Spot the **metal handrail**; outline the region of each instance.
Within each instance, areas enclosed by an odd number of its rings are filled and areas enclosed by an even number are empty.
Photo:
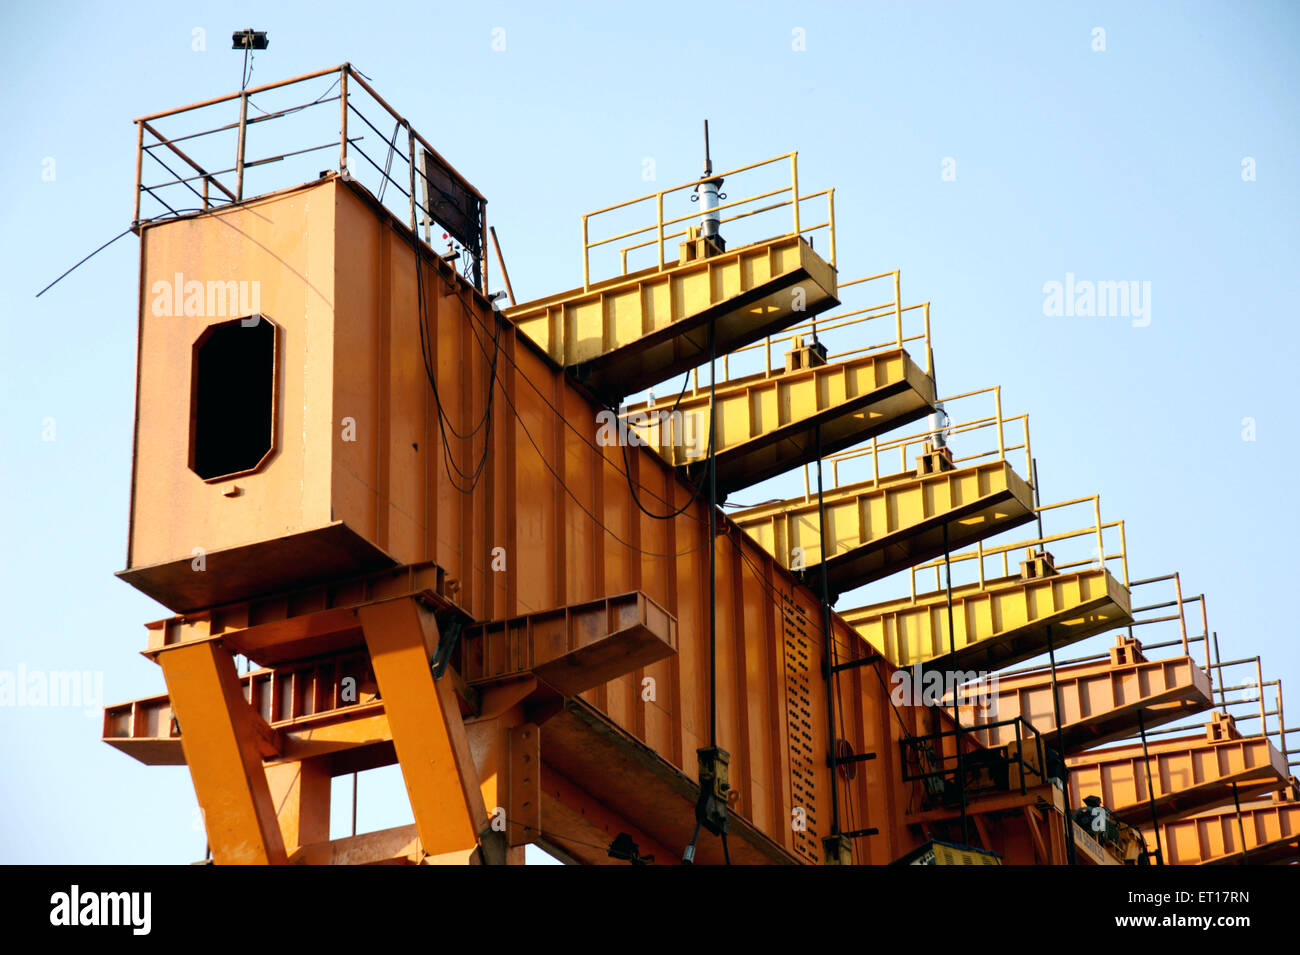
[[[731,222],[747,217],[788,207],[792,215],[792,228],[772,238],[804,235],[826,229],[829,236],[829,264],[835,266],[834,188],[804,195],[799,193],[797,152],[791,152],[696,179],[581,214],[583,289],[588,292],[592,287],[591,251],[627,239],[654,233],[652,238],[619,248],[622,274],[628,274],[628,252],[651,247],[657,249],[657,269],[661,271],[670,265],[666,249],[667,242],[688,235],[689,229],[670,231],[671,227],[698,219],[698,212],[665,218],[664,198],[691,190],[712,180],[731,178],[750,171],[789,161],[790,181],[788,185],[721,202],[709,211],[734,210],[753,203],[783,195],[787,198],[760,208],[718,217],[720,223]],[[593,240],[591,236],[594,219],[652,201],[655,207],[654,222]],[[827,217],[825,221],[810,225],[801,223],[801,204],[823,196],[827,202]]]
[[[448,171],[456,186],[479,202],[478,256],[473,263],[479,274],[479,289],[486,293],[488,285],[486,198],[460,174],[349,63],[137,117],[136,176],[132,221],[134,229],[151,220],[141,218],[141,199],[147,194],[174,216],[242,203],[246,170],[325,149],[338,148],[337,172],[352,179],[350,152],[359,155],[375,169],[382,185],[371,193],[381,197],[389,185],[405,200],[404,217],[417,237],[422,224],[427,230],[440,216],[417,196],[417,182],[424,182],[427,194],[433,194],[432,185],[416,161],[417,146]],[[315,107],[338,102],[338,132],[330,141],[259,158],[247,157],[249,128]],[[248,115],[253,96],[332,76],[336,77],[324,93],[314,99],[257,116]],[[177,144],[232,131],[238,133],[233,165],[210,171]],[[238,101],[239,120],[168,137],[155,123]],[[382,140],[388,153],[383,164],[367,154],[359,144],[364,137],[349,134],[349,120],[356,116]],[[392,136],[381,131],[362,110],[357,91],[364,92],[395,125]],[[177,209],[159,194],[165,189],[183,186],[199,201],[198,209]],[[161,165],[173,178],[159,182],[146,182],[143,163],[146,157]],[[158,152],[164,148],[192,169],[192,175],[181,175],[160,158]],[[391,174],[393,160],[400,160],[408,165],[405,177]],[[231,186],[219,178],[234,173],[235,182]],[[405,129],[405,150],[397,142]],[[338,93],[330,96],[337,83]],[[222,197],[212,196],[214,188]],[[201,192],[194,183],[203,183]]]
[[[1031,774],[1046,783],[1047,757],[1048,749],[1044,746],[1041,735],[1025,717],[1018,716],[968,727],[958,722],[955,728],[921,736],[907,736],[899,740],[902,758],[900,767],[902,782],[921,781],[934,778],[942,779],[953,773],[961,772],[962,761],[970,755],[960,752],[963,737],[971,736],[981,745],[985,745],[980,738],[981,733],[988,739],[987,731],[1001,726],[1015,726],[1016,756],[1005,756],[1006,766],[1016,765],[1020,766],[1019,781],[1021,795],[1027,792],[1026,777]],[[921,746],[938,742],[937,754],[930,750],[937,768],[924,770]],[[1025,760],[1025,742],[1031,740],[1037,759],[1036,766]],[[917,774],[909,771],[909,749],[915,753],[917,764],[923,767]],[[943,751],[942,740],[948,737],[956,737],[952,756]],[[950,760],[956,765],[947,766]]]
[[[984,395],[992,396],[992,412],[954,423],[950,414],[948,424],[883,441],[874,436],[868,444],[831,455],[825,459],[831,466],[833,487],[841,487],[840,464],[868,457],[872,465],[872,481],[877,484],[886,479],[909,473],[909,454],[914,448],[922,451],[927,443],[933,445],[941,434],[944,438],[994,429],[996,436],[993,447],[962,455],[953,455],[953,465],[961,465],[987,458],[1005,461],[1009,453],[1024,451],[1026,478],[1032,487],[1032,455],[1027,414],[1004,416],[1000,386],[992,386],[938,399],[938,403],[946,409],[951,404]],[[1016,444],[1007,444],[1005,426],[1019,420],[1023,429],[1023,440]],[[887,452],[899,451],[898,468],[893,471],[882,470],[881,463]],[[808,468],[805,464],[805,495],[810,494]]]
[[[1130,585],[1127,559],[1125,522],[1121,520],[1105,522],[1101,519],[1099,494],[1035,507],[1034,511],[1040,515],[1055,510],[1088,503],[1093,505],[1094,523],[1084,527],[990,547],[979,541],[974,549],[920,563],[909,568],[912,601],[917,599],[916,579],[919,572],[933,569],[935,574],[935,592],[942,590],[939,570],[947,564],[955,564],[970,560],[976,561],[979,589],[986,587],[984,561],[991,557],[1002,556],[1002,579],[1011,578],[1009,554],[1024,549],[1028,557],[1049,544],[1089,537],[1095,538],[1097,554],[1088,559],[1054,563],[1056,571],[1063,571],[1088,566],[1105,568],[1110,561],[1119,561],[1125,588]],[[1119,536],[1119,550],[1113,553],[1106,553],[1104,531],[1117,528]]]

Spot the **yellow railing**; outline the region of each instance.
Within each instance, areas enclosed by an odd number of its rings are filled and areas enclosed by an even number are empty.
[[[667,253],[668,244],[689,235],[687,224],[699,221],[701,214],[698,210],[682,215],[665,217],[665,200],[693,191],[701,184],[717,179],[732,180],[731,191],[735,190],[734,177],[781,163],[789,163],[789,184],[773,189],[765,189],[734,199],[724,199],[709,211],[717,213],[720,226],[784,208],[790,209],[792,220],[791,229],[766,237],[777,238],[797,235],[803,237],[822,230],[828,232],[829,263],[835,266],[835,237],[834,188],[805,195],[799,193],[797,152],[790,153],[714,174],[586,213],[582,215],[583,273],[583,290],[592,288],[592,251],[629,239],[639,240],[617,248],[622,274],[629,274],[628,253],[650,248],[656,249],[657,268],[662,271],[677,259]],[[652,204],[654,211],[654,222],[595,239],[591,238],[597,219],[621,214],[638,215],[638,206]],[[826,219],[809,225],[803,220],[801,207],[804,203],[819,198],[826,199]],[[755,208],[743,208],[768,199],[776,200]]]
[[[1006,460],[1009,454],[1019,451],[1024,453],[1024,479],[1033,486],[1033,464],[1027,413],[1004,417],[1000,385],[938,399],[946,414],[954,403],[966,408],[973,399],[987,396],[991,404],[990,413],[981,414],[964,421],[954,421],[950,414],[947,423],[938,427],[887,440],[872,437],[870,443],[826,457],[825,462],[831,466],[831,486],[842,487],[840,465],[867,459],[871,466],[871,480],[878,485],[884,479],[908,472],[911,453],[922,451],[927,444],[934,445],[939,435],[943,435],[945,441],[954,436],[977,434],[983,439],[992,438],[993,446],[978,445],[979,450],[965,449],[970,453],[958,454],[950,447],[952,463],[959,467],[987,460]],[[1018,443],[1007,443],[1006,426],[1015,422],[1021,423],[1022,435]],[[804,465],[805,499],[810,498],[810,465]],[[882,461],[892,461],[894,452],[898,454],[897,470],[882,469]],[[866,478],[849,477],[844,483],[855,483]],[[963,438],[960,443],[970,444],[970,438]]]
[[[892,327],[892,335],[844,350],[826,352],[827,361],[841,360],[880,351],[904,347],[911,342],[923,342],[926,373],[932,374],[933,361],[929,302],[901,306],[899,271],[893,270],[838,284],[838,295],[842,303],[854,293],[846,295],[845,290],[857,287],[870,288],[864,283],[889,282],[892,297],[886,301],[811,319],[786,328],[780,335],[773,335],[720,356],[720,382],[757,374],[768,376],[784,372],[784,344],[792,348],[797,337],[829,335],[833,339],[846,329],[862,326],[875,321],[888,322]],[[701,390],[700,371],[698,366],[691,372],[690,389],[693,395]],[[916,331],[904,327],[915,316]],[[761,366],[750,360],[762,352]]]
[[[1091,504],[1093,521],[1085,526],[1001,545],[987,546],[980,540],[973,549],[949,555],[947,563],[956,566],[968,561],[974,561],[978,586],[983,590],[987,581],[985,565],[986,560],[1001,558],[1002,578],[1012,577],[1010,554],[1023,550],[1027,558],[1051,545],[1075,541],[1091,541],[1092,552],[1087,558],[1063,561],[1054,559],[1053,565],[1059,573],[1089,567],[1104,569],[1112,561],[1118,561],[1124,586],[1129,586],[1124,520],[1102,522],[1099,494],[1036,507],[1035,511],[1041,521],[1043,515]],[[909,572],[912,600],[917,598],[917,574],[930,570],[934,571],[935,591],[944,590],[940,571],[946,563],[943,557],[911,567]],[[1117,530],[1119,541],[1118,551],[1107,553],[1105,530]]]

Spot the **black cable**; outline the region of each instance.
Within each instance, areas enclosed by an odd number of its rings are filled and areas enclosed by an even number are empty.
[[[716,535],[717,500],[715,436],[716,432],[715,411],[716,365],[716,334],[714,322],[710,322],[709,331],[710,365],[710,389],[709,393],[710,421],[709,453],[707,467],[709,479],[709,510],[708,533],[710,557],[709,567],[710,631],[710,681],[709,688],[710,710],[710,747],[717,747],[717,714],[716,691],[717,670],[716,657],[717,642],[716,571],[717,544]]]
[[[594,523],[613,539],[631,550],[649,557],[670,558],[680,558],[697,552],[705,547],[707,543],[682,551],[669,553],[648,551],[622,537],[613,529],[600,520],[572,490],[552,465],[533,437],[507,390],[503,389],[502,394],[518,425],[546,469],[556,480],[558,485]],[[541,393],[525,374],[520,376],[541,395]],[[481,340],[475,333],[475,338],[485,356],[487,352]],[[506,359],[514,364],[513,360],[507,352]],[[554,410],[554,406],[545,401]]]
[[[491,423],[498,378],[497,365],[501,349],[500,345],[501,327],[504,319],[494,308],[494,350],[491,359],[490,379],[484,415],[473,429],[465,434],[459,432],[450,424],[437,386],[436,371],[431,353],[432,336],[429,334],[424,277],[424,259],[418,234],[412,233],[411,239],[417,267],[417,305],[422,355],[426,376],[434,395],[444,460],[452,486],[466,496],[473,493],[491,454]],[[447,434],[448,430],[460,440],[471,440],[480,430],[484,430],[484,449],[477,465],[472,472],[465,472],[454,458]],[[482,344],[474,327],[473,313],[452,282],[451,287],[468,318],[471,331],[482,349]],[[462,487],[460,481],[468,482],[468,487]]]
[[[136,226],[132,225],[84,257],[37,293],[35,297],[38,298],[72,272],[83,264],[127,234],[133,231]]]
[[[401,120],[397,120],[395,124],[394,130],[388,140],[388,150],[382,174],[382,179],[377,196],[377,201],[382,204],[386,189],[391,177],[391,168],[395,150],[396,138],[401,126]]]

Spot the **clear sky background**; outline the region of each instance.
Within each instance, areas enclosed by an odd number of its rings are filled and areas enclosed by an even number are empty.
[[[202,857],[204,842],[186,769],[145,767],[101,743],[99,705],[162,692],[161,672],[141,656],[145,622],[168,612],[112,576],[125,560],[136,336],[138,241],[129,235],[36,301],[37,290],[130,222],[135,116],[238,90],[242,57],[228,48],[232,29],[267,30],[272,46],[255,59],[254,85],[351,60],[487,197],[521,301],[581,283],[578,214],[698,175],[701,117],[712,120],[714,161],[723,169],[797,149],[804,191],[835,185],[842,278],[902,267],[905,299],[931,301],[940,393],[1002,384],[1008,412],[1030,411],[1045,501],[1101,492],[1106,518],[1125,518],[1134,577],[1181,571],[1188,594],[1204,591],[1227,657],[1263,653],[1267,676],[1289,680],[1293,723],[1300,720],[1300,660],[1291,605],[1298,520],[1296,411],[1300,148],[1300,9],[1293,3],[489,4],[20,4],[5,0],[6,64],[3,99],[10,136],[1,155],[5,318],[0,348],[0,600],[0,671],[85,671],[102,675],[103,699],[89,709],[0,706],[0,862],[187,862]],[[1044,316],[1043,285],[1066,277],[1151,282],[1151,319]],[[361,829],[394,823],[392,774],[362,784]],[[644,159],[654,159],[658,184],[643,181]],[[206,30],[206,50],[193,50],[195,28]],[[1093,50],[1095,27],[1105,29],[1105,51]],[[505,50],[493,50],[494,28],[504,28]],[[1257,178],[1242,180],[1248,156]]]

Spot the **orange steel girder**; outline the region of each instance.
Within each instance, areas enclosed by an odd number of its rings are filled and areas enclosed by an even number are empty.
[[[365,633],[393,723],[452,733],[446,700],[419,676],[382,660],[412,660],[420,643],[410,612],[358,610],[378,597],[343,577],[349,554],[382,555],[398,578],[432,566],[446,586],[439,596],[480,626],[640,591],[676,624],[676,652],[634,666],[564,702],[562,734],[538,714],[542,763],[564,762],[576,789],[609,806],[618,788],[605,763],[580,758],[600,738],[603,752],[638,753],[649,789],[635,788],[617,808],[630,827],[656,831],[679,853],[678,829],[691,824],[697,748],[710,744],[710,592],[717,591],[716,743],[730,753],[734,816],[757,856],[819,863],[831,828],[829,751],[838,736],[854,754],[876,753],[839,785],[842,829],[875,827],[880,833],[854,840],[854,861],[890,862],[924,840],[902,817],[918,786],[901,782],[899,721],[889,699],[891,667],[879,662],[838,674],[837,727],[828,727],[827,645],[820,600],[723,514],[710,542],[707,503],[655,451],[597,444],[599,402],[426,248],[417,253],[425,297],[420,308],[410,233],[358,185],[333,177],[184,222],[155,223],[143,231],[146,270],[189,271],[214,260],[262,277],[267,317],[285,324],[285,388],[308,399],[284,427],[312,436],[306,451],[286,446],[261,473],[239,479],[241,495],[227,496],[168,470],[174,457],[157,457],[188,432],[188,416],[151,399],[164,372],[190,353],[186,327],[157,324],[141,309],[151,346],[143,357],[137,474],[156,476],[137,495],[130,580],[183,603],[193,626],[264,665],[338,652],[365,617],[402,635]],[[456,755],[456,740],[405,743],[408,732],[394,724],[393,740],[415,803],[441,785],[459,821],[444,831],[417,806],[420,834],[438,846],[465,844],[480,818],[465,785],[427,776],[410,763],[435,745]],[[420,355],[422,311],[446,416],[461,430],[486,417],[485,438],[445,446]],[[190,521],[212,540],[207,576],[191,573],[188,542],[179,554],[170,542]],[[862,638],[836,614],[831,634],[838,663],[870,654]],[[309,378],[298,365],[303,334],[325,334],[326,365]],[[446,454],[468,465],[483,450],[482,478],[471,491],[447,475]],[[201,801],[218,805],[223,784],[246,790],[229,771],[201,789],[191,760]],[[312,260],[285,265],[265,250],[295,248],[310,233]],[[171,643],[189,624],[163,625],[159,661],[182,650]],[[312,500],[289,508],[283,489],[307,481]],[[356,441],[340,440],[335,409],[357,421]],[[216,717],[230,721],[238,685],[234,680]],[[242,824],[260,824],[253,800],[243,793]],[[709,547],[716,548],[717,573],[709,586]],[[185,700],[173,698],[185,737]],[[395,832],[383,851],[410,844]],[[252,758],[230,744],[226,760]],[[311,324],[299,318],[305,300],[314,311]],[[296,566],[304,570],[291,585],[281,578]]]
[[[1179,819],[1231,799],[1234,784],[1241,798],[1253,798],[1266,792],[1283,790],[1289,782],[1283,758],[1265,736],[1244,737],[1236,733],[1230,721],[1215,714],[1203,735],[1159,738],[1149,742],[1145,756],[1140,742],[1092,750],[1067,758],[1074,805],[1081,805],[1084,797],[1095,794],[1121,820],[1133,825],[1143,825],[1149,820],[1153,801],[1161,822]]]
[[[1063,718],[1062,737],[1067,755],[1138,735],[1140,713],[1147,730],[1213,707],[1210,677],[1190,656],[1151,661],[1130,656],[1121,659],[1113,648],[1108,659],[1056,668],[1057,693]],[[990,707],[962,707],[963,721],[968,725],[1021,717],[1055,742],[1055,710],[1052,695],[1052,674],[1038,668],[1032,672],[999,674]],[[1004,725],[987,730],[981,735],[988,745],[1004,745],[1015,738],[1012,728]],[[1137,643],[1121,639],[1121,649]]]
[[[487,814],[451,680],[435,680],[428,664],[438,645],[438,628],[431,611],[424,609],[411,597],[362,607],[358,612],[391,727],[397,755],[424,850],[433,855],[473,851],[478,844],[490,841]]]
[[[211,640],[170,648],[158,656],[177,720],[182,728],[182,741],[215,862],[232,864],[285,863],[287,857],[258,746],[260,719],[243,698],[232,657]]]

